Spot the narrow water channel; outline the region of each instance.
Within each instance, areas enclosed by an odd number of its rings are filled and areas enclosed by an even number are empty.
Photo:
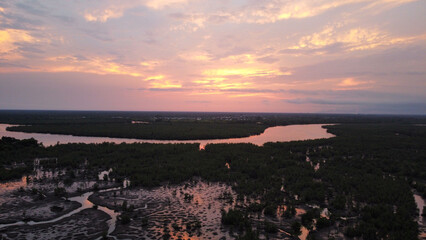
[[[37,225],[50,223],[54,223],[78,213],[86,209],[93,208],[94,204],[88,199],[94,192],[88,192],[78,196],[69,198],[70,201],[74,201],[80,203],[81,205],[80,207],[68,213],[56,218],[50,220],[44,221],[40,221],[36,222],[34,221],[30,221],[26,222],[20,221],[14,223],[4,224],[0,224],[0,229],[7,227],[23,225],[27,224],[32,226],[33,225]],[[111,219],[107,221],[108,227],[108,236],[113,237],[109,235],[115,230],[118,213],[111,209],[102,206],[98,206],[97,209],[104,212],[109,215]],[[98,192],[103,192],[114,191],[122,188],[117,187],[101,190]],[[129,183],[123,183],[123,185],[127,185]]]

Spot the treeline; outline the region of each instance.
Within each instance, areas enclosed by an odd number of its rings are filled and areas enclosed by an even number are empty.
[[[33,168],[33,159],[40,154],[45,151],[37,141],[33,139],[18,140],[13,138],[6,137],[2,137],[0,141],[0,181],[1,181],[19,178],[26,174],[32,173]]]
[[[299,124],[330,123],[425,123],[426,117],[422,116],[375,115],[345,114],[322,114],[300,113],[252,113],[212,112],[160,112],[126,111],[64,111],[42,110],[0,110],[0,123],[28,125],[56,124],[77,123],[82,124],[131,123],[132,120],[149,122],[160,121],[220,121],[246,123],[264,122],[270,126],[278,125]]]
[[[44,133],[63,134],[81,136],[114,137],[121,138],[151,139],[164,140],[181,140],[229,138],[245,137],[262,133],[268,127],[264,124],[248,123],[220,122],[176,121],[160,121],[147,124],[117,123],[100,123],[96,124],[88,123],[83,124],[77,123],[61,123],[18,126],[8,127],[7,131],[14,131],[36,133]]]

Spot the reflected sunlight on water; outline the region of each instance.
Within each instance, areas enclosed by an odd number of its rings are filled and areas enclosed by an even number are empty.
[[[20,139],[34,138],[46,146],[50,146],[59,143],[96,143],[111,142],[119,144],[120,143],[154,143],[158,144],[179,143],[200,143],[200,150],[204,149],[207,144],[232,143],[251,143],[260,146],[267,142],[281,142],[309,140],[334,137],[334,135],[327,132],[322,126],[328,125],[326,124],[317,124],[297,125],[279,126],[267,128],[262,134],[239,138],[218,139],[202,140],[159,140],[139,139],[119,138],[97,137],[88,137],[67,135],[51,134],[29,133],[7,131],[6,128],[13,125],[5,124],[0,124],[0,137],[5,136]]]

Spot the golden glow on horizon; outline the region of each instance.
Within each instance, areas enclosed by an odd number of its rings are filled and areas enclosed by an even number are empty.
[[[146,81],[153,80],[159,80],[164,79],[164,75],[155,75],[157,76],[152,76],[145,78]]]
[[[167,89],[182,88],[182,86],[181,84],[166,80],[161,80],[159,81],[153,81],[150,83],[150,87],[152,88],[163,89]]]
[[[361,84],[362,84],[362,82],[358,82],[356,81],[352,78],[348,78],[346,79],[345,79],[340,83],[337,85],[344,87],[353,86],[357,86]]]

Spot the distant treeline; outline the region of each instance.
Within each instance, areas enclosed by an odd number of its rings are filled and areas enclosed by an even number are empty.
[[[130,112],[74,111],[32,111],[2,110],[0,114],[0,123],[17,124],[26,126],[16,126],[7,128],[7,130],[34,133],[42,133],[63,134],[79,136],[88,136],[168,140],[215,139],[245,137],[262,133],[268,127],[280,125],[326,123],[426,123],[426,116],[368,115],[328,114],[291,114],[269,113],[209,113],[187,112]],[[135,121],[139,123],[133,125]]]
[[[0,123],[19,124],[25,125],[52,124],[74,124],[123,123],[130,123],[133,121],[143,121],[147,122],[162,121],[188,121],[192,122],[197,121],[215,121],[238,122],[242,123],[253,122],[251,123],[261,122],[268,125],[309,124],[320,123],[426,123],[426,116],[392,115],[373,115],[351,114],[338,114],[284,113],[231,113],[209,112],[142,112],[108,111],[46,111],[24,110],[0,110]]]
[[[262,133],[268,127],[264,125],[252,123],[214,122],[197,122],[175,121],[170,121],[166,122],[154,122],[147,124],[115,123],[81,124],[59,124],[20,126],[8,127],[7,130],[12,131],[35,133],[44,133],[63,134],[79,136],[114,137],[119,138],[153,139],[162,140],[181,140],[204,139],[217,139],[230,138],[245,137]]]

